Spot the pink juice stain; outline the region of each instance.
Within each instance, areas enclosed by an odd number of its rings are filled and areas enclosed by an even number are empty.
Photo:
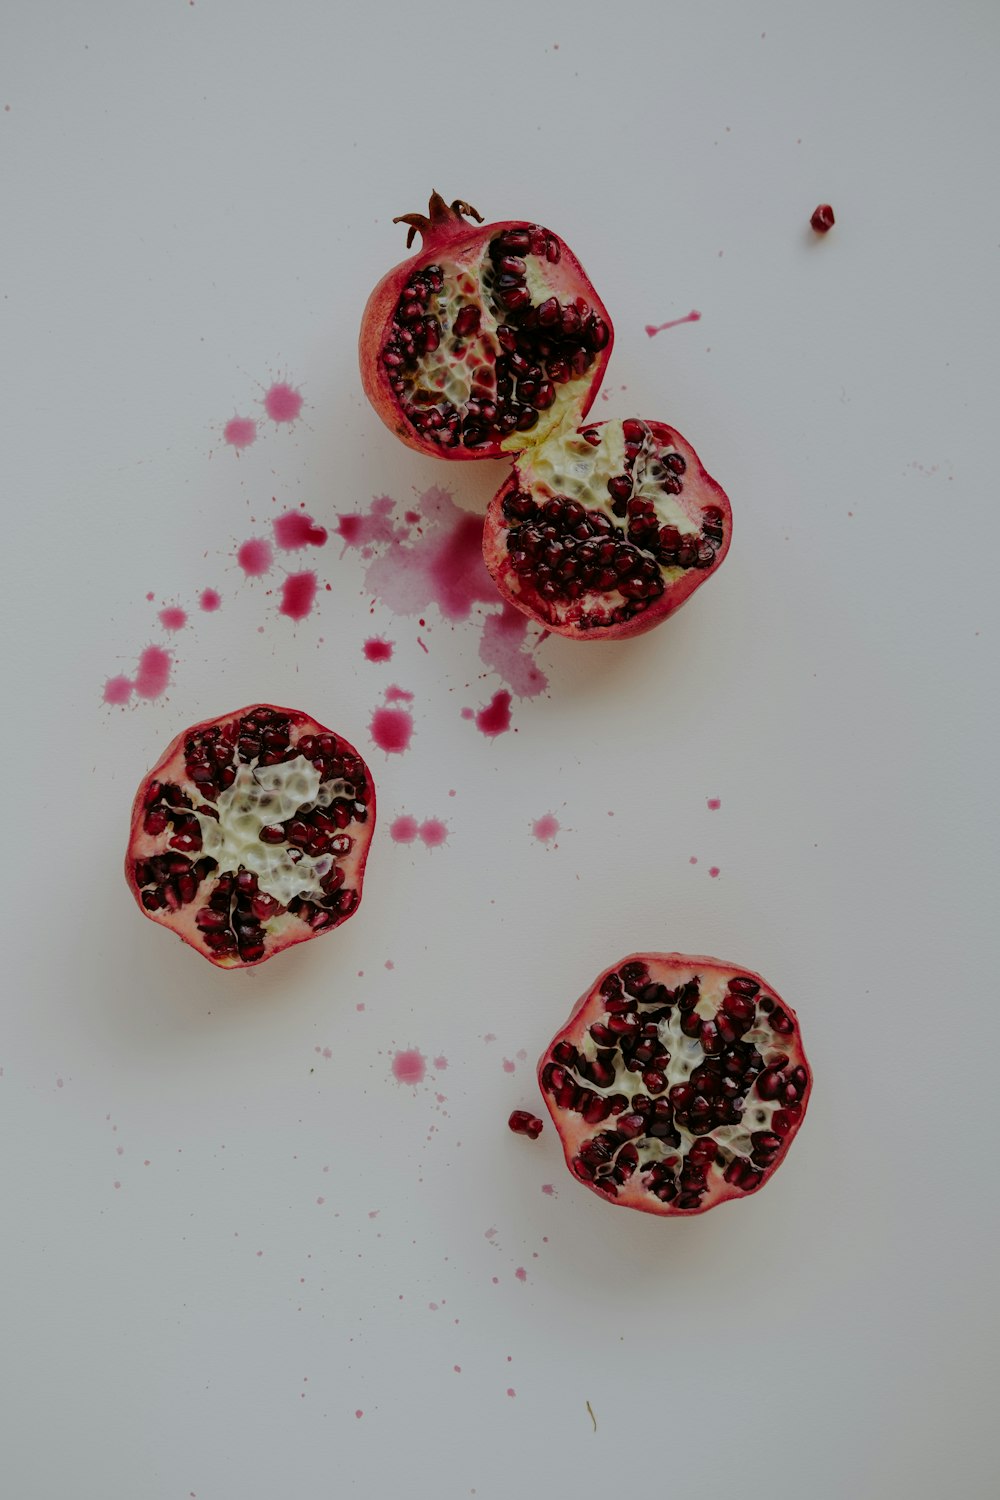
[[[375,710],[370,721],[370,729],[373,741],[381,749],[387,753],[394,754],[402,753],[409,748],[413,730],[413,719],[411,714],[404,709],[383,707]]]
[[[475,716],[476,725],[480,732],[488,737],[495,737],[509,730],[511,725],[511,692],[501,690],[496,693],[488,705],[478,712]]]
[[[133,689],[133,684],[130,678],[120,675],[107,680],[103,693],[103,702],[112,705],[120,705],[126,703],[132,695]]]
[[[202,592],[199,598],[199,604],[201,609],[205,612],[213,612],[219,609],[221,602],[221,595],[213,588],[206,588]]]
[[[532,830],[534,838],[541,842],[547,842],[554,838],[561,828],[557,819],[551,814],[545,814],[533,823]]]
[[[188,618],[186,613],[181,607],[172,606],[162,609],[159,613],[159,620],[164,628],[171,631],[179,630],[185,626]]]
[[[278,382],[271,385],[263,399],[264,408],[269,418],[277,424],[290,424],[295,422],[301,414],[304,399],[296,389],[286,382]]]
[[[660,325],[644,325],[647,336],[652,337],[661,331],[685,324],[699,321],[702,315],[698,310],[691,310],[687,315],[665,322]]]
[[[274,519],[273,526],[277,545],[284,550],[292,550],[301,549],[307,546],[323,546],[328,538],[327,529],[317,524],[309,514],[303,511],[290,511]]]
[[[405,814],[396,819],[390,826],[390,835],[394,842],[404,844],[414,843],[418,835],[418,824],[416,818]]]
[[[224,441],[236,450],[240,450],[253,444],[257,436],[257,423],[251,418],[234,417],[227,422],[223,430]]]
[[[393,684],[388,687],[385,692],[385,701],[390,704],[401,702],[412,702],[414,698],[414,693],[403,689],[397,685]]]
[[[711,878],[717,878],[720,874],[720,868],[715,866],[711,866],[709,870],[709,874]]]
[[[317,578],[315,572],[301,572],[287,576],[282,585],[282,597],[279,612],[296,621],[306,618],[312,610],[317,589]]]
[[[273,550],[270,542],[262,538],[251,538],[240,545],[236,554],[237,562],[248,577],[258,577],[264,575],[271,567],[273,560]]]
[[[394,643],[378,636],[365,641],[363,645],[363,653],[367,662],[378,663],[389,661],[392,657],[394,649]]]
[[[417,1085],[423,1081],[426,1071],[426,1063],[422,1054],[415,1049],[396,1052],[392,1064],[392,1073],[397,1082],[413,1086]]]
[[[421,826],[419,830],[419,836],[424,845],[429,848],[438,848],[446,842],[448,835],[448,827],[439,819],[428,819]]]
[[[153,700],[163,694],[169,684],[172,658],[169,652],[157,646],[149,646],[140,655],[134,686],[137,696]]]
[[[721,807],[721,799],[717,797],[707,799],[706,805],[709,810],[719,810]]]

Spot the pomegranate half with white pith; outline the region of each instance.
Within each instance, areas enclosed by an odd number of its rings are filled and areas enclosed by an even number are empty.
[[[729,500],[719,485],[706,473],[693,449],[675,429],[661,422],[628,419],[560,429],[515,457],[513,472],[489,505],[484,532],[484,559],[503,597],[553,632],[576,639],[612,639],[643,633],[671,614],[720,566],[730,546],[732,522]]]
[[[352,745],[300,711],[259,704],[196,725],[177,736],[140,786],[134,802],[124,873],[143,914],[167,927],[216,965],[228,968],[250,967],[293,945],[331,930],[351,916],[360,904],[364,871],[375,823],[375,790],[368,767]]]
[[[433,192],[427,215],[407,214],[392,222],[409,224],[408,246],[419,231],[422,250],[385,275],[368,298],[358,343],[363,389],[380,417],[404,442],[421,452],[449,459],[495,458],[522,449],[572,413],[581,421],[596,395],[614,342],[610,318],[578,260],[559,237],[540,225],[510,220],[482,226],[479,213],[461,200],[449,204]]]
[[[539,1082],[573,1175],[608,1201],[659,1215],[695,1214],[757,1190],[777,1170],[804,1118],[812,1081],[795,1014],[758,974],[708,958],[649,953],[633,955],[604,972],[584,995],[539,1062]]]

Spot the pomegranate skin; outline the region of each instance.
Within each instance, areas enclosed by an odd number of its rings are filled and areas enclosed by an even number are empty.
[[[364,876],[376,821],[376,791],[368,766],[350,743],[299,710],[259,702],[185,728],[170,743],[140,783],[132,805],[128,843],[124,863],[125,880],[143,916],[165,927],[220,969],[252,968],[289,947],[331,931],[355,914],[361,903]],[[296,901],[284,905],[267,895],[266,883],[253,891],[257,901],[277,909],[260,919],[259,955],[254,945],[226,950],[215,949],[196,919],[218,886],[218,872],[198,877],[194,895],[165,907],[149,909],[150,892],[166,888],[168,882],[139,876],[153,876],[150,861],[173,856],[176,848],[169,840],[170,825],[161,833],[150,834],[148,827],[152,788],[158,785],[183,791],[189,802],[184,811],[215,805],[220,790],[196,786],[189,777],[185,746],[220,731],[234,750],[231,762],[236,767],[250,763],[236,752],[239,726],[245,725],[249,715],[268,714],[289,726],[288,749],[296,745],[306,736],[332,736],[338,757],[347,758],[363,799],[363,821],[348,818],[333,838],[349,841],[350,849],[335,861],[344,878],[332,887],[334,892],[352,893],[340,908],[320,911],[314,903],[306,903],[300,916],[295,912]],[[280,769],[283,762],[258,762],[262,776]],[[191,850],[192,880],[202,848]],[[295,847],[294,840],[282,838],[281,842]]]
[[[453,280],[466,273],[477,281],[487,245],[508,231],[523,231],[538,227],[516,220],[471,224],[463,214],[476,212],[464,204],[446,205],[437,193],[432,196],[428,215],[404,215],[402,221],[412,223],[411,236],[419,231],[423,241],[421,250],[392,268],[381,278],[369,296],[362,318],[358,347],[360,372],[365,395],[382,421],[406,445],[419,453],[452,462],[505,457],[537,440],[537,432],[515,432],[504,441],[490,440],[476,447],[442,445],[420,434],[406,417],[382,358],[402,293],[413,277],[431,265],[446,264]],[[593,314],[603,320],[607,328],[607,343],[595,355],[577,405],[580,419],[589,411],[601,385],[613,347],[614,335],[610,317],[573,250],[551,231],[543,232],[559,245],[559,262],[545,269],[556,287],[565,287],[568,293],[584,291]],[[539,424],[539,433],[548,429],[544,418]]]
[[[604,1201],[659,1216],[689,1217],[761,1189],[779,1167],[804,1120],[812,1090],[812,1072],[801,1041],[796,1014],[761,976],[748,969],[707,957],[668,953],[641,952],[629,955],[602,972],[580,997],[563,1027],[557,1032],[539,1060],[537,1072],[539,1088],[558,1132],[569,1172]],[[610,1192],[580,1173],[580,1152],[594,1136],[615,1129],[615,1113],[598,1123],[587,1123],[579,1112],[557,1102],[554,1096],[552,1069],[558,1065],[560,1043],[580,1050],[591,1025],[607,1019],[602,987],[632,965],[643,967],[652,983],[679,986],[698,976],[709,986],[733,979],[757,984],[760,998],[791,1028],[780,1035],[780,1050],[787,1070],[798,1070],[799,1081],[804,1076],[791,1121],[784,1125],[780,1143],[750,1189],[726,1180],[720,1162],[718,1170],[707,1169],[708,1183],[698,1203],[677,1205],[676,1201],[661,1201],[643,1184],[641,1168],[619,1187],[612,1183]],[[788,1107],[769,1090],[764,1108],[773,1115]],[[756,1078],[748,1093],[747,1110],[753,1110],[758,1089]],[[685,1143],[687,1148],[712,1134],[708,1132]],[[683,1160],[683,1147],[677,1147],[676,1160]],[[616,1118],[626,1118],[627,1104]],[[765,1066],[761,1073],[775,1072]]]

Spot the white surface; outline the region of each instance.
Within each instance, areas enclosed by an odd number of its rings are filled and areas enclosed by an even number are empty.
[[[593,1496],[626,1493],[980,1500],[998,1489],[989,1382],[995,1376],[996,738],[998,10],[990,4],[685,5],[339,6],[178,1],[8,7],[1,73],[5,551],[5,959],[0,1092],[0,1195],[4,1216],[3,1492],[22,1500],[319,1500],[330,1495]],[[489,743],[458,715],[501,685],[480,673],[477,630],[429,618],[426,656],[413,623],[368,610],[359,564],[331,545],[316,562],[334,587],[298,629],[231,562],[274,496],[323,520],[448,479],[462,504],[482,508],[503,467],[434,465],[397,445],[362,402],[352,347],[367,290],[404,249],[391,215],[422,207],[431,188],[469,197],[490,217],[540,218],[572,242],[613,313],[618,338],[601,413],[672,420],[732,496],[736,539],[725,567],[670,624],[626,646],[543,645],[549,694],[514,705],[514,732]],[[567,1177],[550,1127],[536,1146],[505,1130],[508,1110],[535,1102],[531,1063],[584,986],[607,963],[639,946],[707,951],[761,970],[799,1011],[817,1082],[809,1119],[780,1173],[758,1198],[679,1224],[611,1210]],[[383,812],[361,913],[342,930],[243,975],[218,972],[137,915],[119,873],[130,798],[142,772],[183,724],[261,697],[300,705],[370,750]],[[109,711],[100,690],[153,639],[160,602],[191,605],[207,583],[226,597],[181,634],[169,699]],[[284,374],[305,394],[304,418],[235,458],[220,428]],[[390,680],[416,692],[413,749],[391,760],[370,747],[367,719]],[[443,849],[395,847],[387,823],[402,812],[449,821]],[[449,1064],[416,1091],[390,1079],[392,1051],[412,1044]],[[368,665],[359,648],[374,627],[398,641],[390,669]],[[556,849],[534,842],[530,821],[551,810],[564,826]],[[835,205],[837,228],[815,243],[806,221],[818,201]],[[704,319],[647,340],[642,328],[694,308]]]

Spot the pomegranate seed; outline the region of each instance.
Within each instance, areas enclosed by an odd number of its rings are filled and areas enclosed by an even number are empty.
[[[261,828],[258,836],[261,842],[269,844],[276,844],[284,842],[286,837],[285,831],[281,824],[271,824]]]
[[[524,1134],[536,1140],[543,1130],[543,1123],[541,1119],[523,1110],[516,1110],[511,1113],[508,1123],[510,1130],[515,1133]]]
[[[481,320],[480,309],[474,306],[465,306],[458,312],[451,330],[456,338],[466,338],[479,332]]]
[[[810,225],[815,232],[825,234],[835,223],[834,211],[829,204],[820,204],[814,211],[810,219]]]

